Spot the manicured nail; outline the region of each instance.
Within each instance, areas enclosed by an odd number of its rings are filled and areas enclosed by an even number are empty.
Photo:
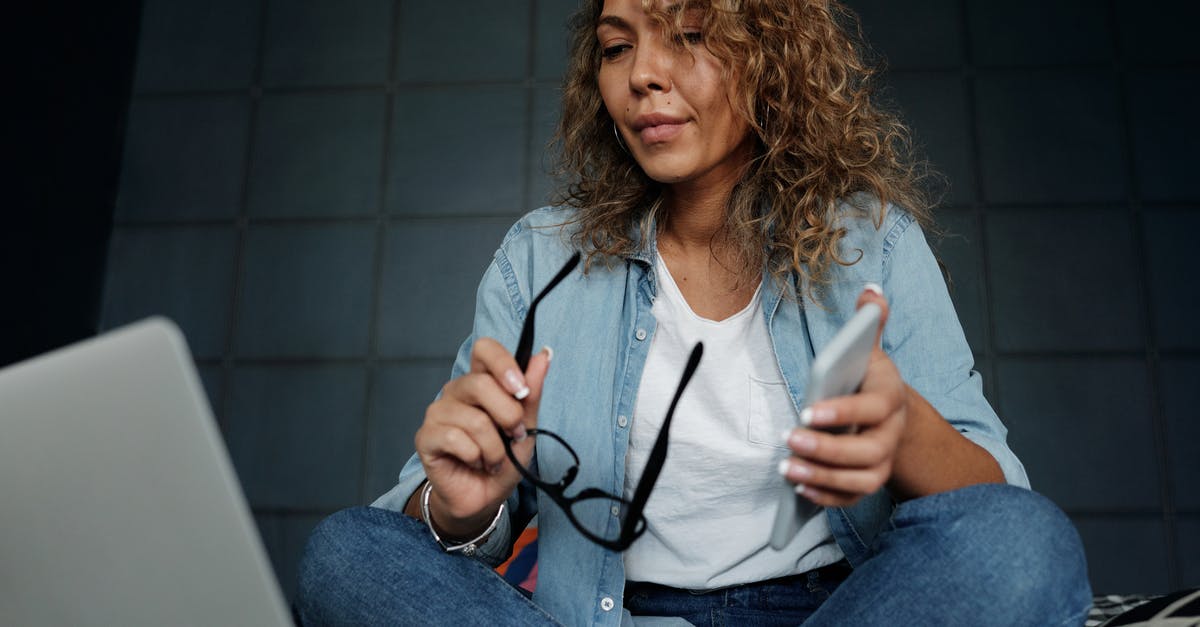
[[[799,495],[803,495],[806,489],[806,486],[802,484],[796,484],[794,488],[795,494]]]
[[[547,362],[551,362],[553,358],[553,350],[548,346],[543,346],[542,351],[546,353],[547,357]]]
[[[523,376],[516,369],[510,369],[504,373],[504,378],[509,390],[517,400],[523,400],[530,394],[530,390],[525,383]]]
[[[792,449],[798,452],[810,452],[815,451],[817,444],[815,437],[811,434],[806,432],[797,432],[791,437],[788,442]]]
[[[811,407],[807,407],[802,410],[799,416],[799,419],[802,426],[808,426],[812,423],[813,417],[813,411]]]
[[[820,407],[814,407],[806,408],[801,414],[801,420],[805,426],[812,425],[825,425],[832,424],[836,419],[836,411],[831,407],[824,406]],[[805,413],[808,413],[806,420]]]
[[[879,284],[873,282],[869,282],[864,285],[864,289],[871,291],[880,296],[884,296],[882,288]]]
[[[778,473],[782,476],[786,477],[791,466],[789,460],[785,458],[780,461],[777,468]]]
[[[793,464],[791,467],[791,474],[801,480],[809,478],[812,474],[812,468],[803,464]]]
[[[515,442],[520,442],[527,438],[527,431],[523,424],[518,424],[511,432],[511,436]]]
[[[780,438],[785,444],[790,440],[793,430],[788,428],[781,433]]]

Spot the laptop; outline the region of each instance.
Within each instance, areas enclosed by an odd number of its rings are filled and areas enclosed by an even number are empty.
[[[0,622],[15,625],[289,625],[290,616],[232,467],[181,332],[167,319],[153,318],[0,370]]]

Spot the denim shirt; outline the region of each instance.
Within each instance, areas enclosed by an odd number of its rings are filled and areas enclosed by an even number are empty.
[[[1005,443],[1006,430],[983,396],[981,381],[935,258],[912,214],[889,206],[877,228],[878,215],[843,204],[840,225],[847,228],[838,252],[850,265],[832,264],[829,282],[816,301],[794,281],[776,281],[764,272],[763,312],[780,372],[797,411],[805,405],[805,388],[812,360],[854,312],[856,301],[868,281],[881,285],[891,305],[881,344],[906,382],[932,404],[963,435],[993,454],[1009,483],[1028,487],[1024,468]],[[539,410],[538,426],[558,433],[577,450],[580,460],[579,474],[567,493],[591,486],[622,494],[630,422],[646,357],[657,324],[650,311],[657,292],[653,262],[656,249],[652,227],[637,253],[628,258],[594,262],[587,273],[575,271],[539,304],[535,346],[549,345],[555,350]],[[618,625],[622,623],[624,578],[622,556],[593,544],[576,531],[559,508],[524,482],[507,501],[508,513],[476,556],[493,567],[506,559],[517,534],[537,513],[539,532],[539,575],[534,601],[564,624]],[[451,377],[468,372],[472,345],[478,337],[493,337],[513,351],[531,299],[548,282],[573,252],[569,240],[571,209],[542,208],[527,215],[510,228],[478,287],[473,333],[460,347]],[[895,504],[883,489],[851,507],[826,509],[833,535],[852,566],[869,558],[874,537],[887,525]],[[398,484],[373,505],[400,511],[426,477],[415,454],[401,472]],[[556,457],[548,451],[535,460],[544,476],[556,476],[572,462],[565,454]],[[774,424],[754,426],[754,432],[779,433],[796,425],[794,415],[768,417]],[[575,512],[599,524],[618,525],[618,517],[606,507]]]

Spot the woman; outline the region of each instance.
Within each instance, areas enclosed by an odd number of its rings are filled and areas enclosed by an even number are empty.
[[[616,624],[659,618],[756,624],[1081,623],[1090,601],[1079,538],[1059,510],[1032,492],[982,389],[935,260],[921,234],[929,216],[903,148],[903,126],[874,106],[858,44],[837,24],[844,11],[836,2],[815,0],[721,0],[679,4],[650,0],[590,0],[577,17],[560,127],[565,171],[575,178],[561,208],[532,212],[510,230],[480,284],[473,335],[462,346],[452,379],[428,410],[400,484],[371,507],[339,513],[315,530],[302,569],[298,610],[303,621]],[[812,358],[858,307],[871,301],[883,310],[880,335],[859,393],[806,405],[803,392]],[[536,512],[539,525],[539,584],[531,600],[488,570],[509,554],[514,537]],[[820,509],[779,552],[767,546],[781,479]],[[549,347],[530,357],[510,353],[525,327]],[[706,352],[690,383],[676,384],[697,339]],[[558,271],[577,249],[586,255],[586,272]],[[572,502],[585,489],[614,495]],[[796,426],[855,429],[838,433]]]

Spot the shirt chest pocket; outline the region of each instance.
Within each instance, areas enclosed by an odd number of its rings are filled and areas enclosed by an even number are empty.
[[[798,426],[798,420],[796,412],[784,382],[763,380],[750,375],[749,380],[749,402],[747,440],[752,443],[786,450],[787,446],[782,438],[783,432]]]

